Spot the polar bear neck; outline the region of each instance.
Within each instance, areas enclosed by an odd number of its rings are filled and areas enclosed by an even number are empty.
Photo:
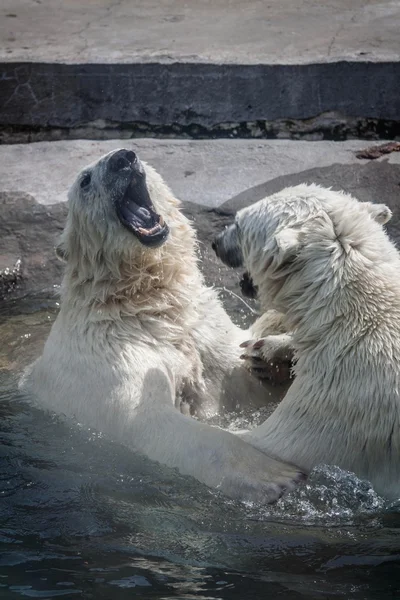
[[[73,234],[73,226],[66,234],[68,238],[68,257],[61,295],[61,310],[70,312],[84,311],[87,318],[95,320],[116,320],[127,317],[165,317],[176,322],[187,319],[197,293],[203,282],[197,263],[196,241],[190,226],[184,222],[178,222],[175,228],[179,228],[179,234],[172,228],[170,240],[160,248],[149,250],[135,244],[132,249],[121,253],[119,248],[112,248],[110,244],[106,253],[100,243],[93,248],[83,245],[81,237]]]

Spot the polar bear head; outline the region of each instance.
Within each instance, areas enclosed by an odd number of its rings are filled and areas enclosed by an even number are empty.
[[[69,191],[69,208],[67,222],[56,251],[58,256],[67,263],[66,274],[70,288],[73,281],[76,287],[85,285],[86,293],[104,299],[114,294],[120,297],[131,295],[139,289],[161,286],[161,280],[176,277],[195,254],[195,242],[193,230],[179,209],[179,203],[154,169],[142,162],[132,150],[118,149],[107,154],[81,171]]]
[[[282,310],[286,302],[284,296],[288,289],[287,280],[291,279],[291,297],[300,291],[296,286],[306,287],[311,283],[308,279],[319,282],[333,273],[339,274],[345,258],[352,254],[352,258],[363,257],[365,261],[382,260],[382,249],[379,244],[385,243],[386,235],[382,227],[391,217],[391,210],[385,204],[361,203],[350,195],[311,185],[299,185],[282,191],[239,211],[236,216],[234,224],[225,229],[214,241],[213,248],[220,259],[230,267],[244,266],[254,289],[258,290],[259,299],[264,308],[274,306]],[[390,243],[390,252],[396,251]],[[297,274],[296,281],[290,276]]]

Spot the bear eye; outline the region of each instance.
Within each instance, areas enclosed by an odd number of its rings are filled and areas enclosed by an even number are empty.
[[[89,186],[91,181],[91,176],[88,172],[83,178],[80,183],[80,186],[81,188],[85,188]]]

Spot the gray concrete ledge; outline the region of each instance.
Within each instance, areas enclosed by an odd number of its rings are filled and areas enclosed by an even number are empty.
[[[400,136],[400,3],[389,0],[335,0],[326,3],[313,0],[165,0],[161,2],[146,0],[93,0],[83,3],[60,0],[3,0],[0,9],[0,133],[3,141],[29,141],[29,133],[36,140],[69,137],[119,137],[118,132],[130,131],[135,136],[142,134],[199,137],[318,137],[326,139],[345,139],[349,137],[379,137],[388,139]]]
[[[331,0],[327,2],[315,0],[173,0],[93,0],[86,2],[59,0],[2,0],[0,8],[0,57],[1,61],[72,64],[97,63],[120,64],[145,63],[203,63],[251,65],[256,64],[306,64],[346,60],[395,61],[399,59],[400,4],[392,0]]]
[[[0,127],[24,126],[32,128],[74,128],[92,124],[100,128],[114,124],[120,127],[129,126],[133,123],[158,126],[175,126],[179,135],[185,127],[197,126],[207,128],[223,123],[252,123],[281,120],[305,120],[334,111],[333,122],[351,118],[400,121],[400,62],[343,62],[302,65],[232,65],[188,63],[160,64],[73,64],[15,63],[3,62],[0,66],[1,75],[0,98]],[[394,137],[400,133],[393,131],[386,137]]]

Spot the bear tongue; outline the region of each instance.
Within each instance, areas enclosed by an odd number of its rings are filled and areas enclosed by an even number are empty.
[[[148,228],[152,228],[154,221],[150,212],[147,208],[137,205],[136,203],[130,202],[122,205],[122,212],[128,220],[132,221],[137,226]]]
[[[153,222],[150,212],[146,209],[147,208],[141,207],[136,211],[136,215],[140,217],[141,221],[142,219],[144,223],[147,226],[151,227]]]

